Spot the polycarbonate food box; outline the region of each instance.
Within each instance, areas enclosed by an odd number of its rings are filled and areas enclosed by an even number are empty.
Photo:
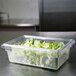
[[[50,69],[56,70],[60,68],[63,63],[69,58],[69,55],[70,49],[75,42],[75,40],[71,39],[54,38],[43,37],[37,36],[32,36],[25,35],[21,36],[5,43],[3,45],[2,43],[2,48],[6,49],[4,50],[7,51],[8,57],[10,62],[22,64],[34,66],[39,67]],[[61,49],[57,50],[49,49],[39,48],[33,47],[29,47],[18,45],[13,45],[17,43],[21,44],[21,43],[26,41],[26,39],[28,39],[31,38],[35,40],[38,40],[48,42],[59,42],[57,43],[62,42],[66,43],[65,44]]]

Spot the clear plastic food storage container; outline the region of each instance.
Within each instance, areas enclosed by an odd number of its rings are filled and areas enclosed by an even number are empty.
[[[7,51],[8,57],[10,62],[22,64],[34,66],[39,67],[45,68],[52,69],[56,70],[60,68],[60,67],[69,57],[69,55],[70,49],[75,42],[75,40],[71,39],[54,38],[42,37],[36,36],[32,36],[24,35],[22,36],[21,36],[5,43],[3,45],[2,43],[2,48],[5,48],[5,51]],[[65,44],[63,47],[58,50],[52,49],[41,48],[33,47],[24,46],[20,45],[21,43],[26,41],[26,39],[28,39],[31,38],[35,40],[38,40],[42,42],[48,42],[46,43],[51,42],[51,43],[55,42],[59,42],[57,44],[61,42],[64,42]]]

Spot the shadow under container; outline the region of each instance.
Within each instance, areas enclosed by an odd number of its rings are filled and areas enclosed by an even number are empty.
[[[70,49],[75,42],[75,40],[71,39],[54,38],[50,38],[46,37],[34,36],[25,35],[21,36],[5,43],[3,45],[2,43],[2,48],[5,48],[6,53],[7,52],[9,60],[9,62],[23,64],[33,66],[44,68],[56,70],[58,69],[68,60],[69,56]],[[20,44],[22,44],[20,43],[27,41],[25,40],[30,38],[33,38],[35,40],[39,40],[43,42],[43,41],[48,42],[59,42],[57,43],[62,42],[63,42],[67,45],[65,45],[59,50],[55,50],[40,48],[27,47],[19,45],[13,45],[17,43]]]

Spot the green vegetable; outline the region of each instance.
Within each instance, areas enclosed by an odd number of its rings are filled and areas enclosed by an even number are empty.
[[[42,43],[38,40],[34,40],[34,46],[40,48],[42,48]]]
[[[62,48],[65,44],[62,42],[61,42],[57,45]]]
[[[23,41],[21,45],[24,45],[26,43],[24,42]]]
[[[43,47],[43,48],[48,49],[52,49],[52,44],[50,43],[44,42],[42,43]]]
[[[30,47],[42,48],[47,49],[49,49],[58,50],[62,48],[65,44],[62,42],[61,41],[58,45],[58,42],[54,42],[50,43],[51,42],[48,43],[44,41],[45,42],[42,42],[38,40],[34,40],[31,38],[32,39],[27,39],[24,43],[23,41],[21,45],[23,46]]]

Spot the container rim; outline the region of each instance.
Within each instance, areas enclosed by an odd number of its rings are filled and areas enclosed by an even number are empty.
[[[49,51],[58,51],[58,52],[62,50],[68,46],[68,45],[72,45],[76,42],[75,41],[74,39],[70,39],[60,38],[46,37],[39,36],[27,35],[22,35],[24,36],[20,36],[9,41],[2,44],[1,46],[2,48],[7,47],[22,48],[25,49],[31,49],[36,50]],[[58,50],[49,49],[39,48],[33,47],[35,48],[31,47],[27,47],[19,45],[17,45],[9,44],[10,41],[15,40],[19,38],[21,38],[22,37],[26,37],[30,38],[28,37],[33,38],[43,39],[44,41],[44,39],[49,40],[47,39],[52,40],[50,39],[55,40],[64,40],[69,42],[65,45],[63,45],[65,46],[60,49]]]

